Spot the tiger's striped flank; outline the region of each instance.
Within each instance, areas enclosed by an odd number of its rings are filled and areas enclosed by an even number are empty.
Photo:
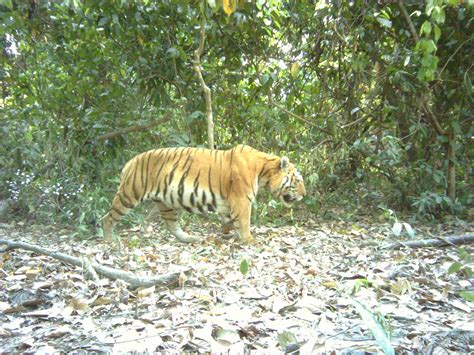
[[[155,202],[168,230],[182,242],[192,242],[196,240],[181,229],[178,219],[178,212],[182,210],[194,213],[218,212],[221,217],[225,233],[235,227],[244,242],[251,242],[253,238],[250,232],[251,203],[255,200],[259,188],[267,188],[287,206],[291,206],[293,202],[301,200],[305,194],[303,178],[287,158],[261,152],[245,145],[239,145],[229,150],[210,150],[202,148],[165,148],[147,151],[136,156],[126,163],[122,171],[120,184],[109,211],[103,220],[104,236],[107,241],[111,240],[113,227],[132,209],[144,200],[151,200]]]

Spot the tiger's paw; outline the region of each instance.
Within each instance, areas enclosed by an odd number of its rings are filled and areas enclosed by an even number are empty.
[[[184,243],[191,243],[196,242],[200,239],[199,238],[190,236],[188,233],[181,231],[176,231],[171,233],[181,242]]]
[[[179,241],[183,243],[188,243],[186,244],[193,243],[199,241],[199,238],[195,237],[188,237],[184,238],[178,238]]]
[[[111,251],[116,251],[119,253],[121,253],[123,249],[122,241],[121,240],[119,236],[116,236],[111,234],[110,236],[105,236],[104,234],[103,242],[107,247]]]
[[[250,233],[248,236],[242,237],[242,240],[244,244],[253,245],[257,244],[256,243],[256,241]]]
[[[222,225],[222,229],[221,229],[223,234],[228,234],[232,232],[235,228],[232,222],[228,223],[226,223]]]

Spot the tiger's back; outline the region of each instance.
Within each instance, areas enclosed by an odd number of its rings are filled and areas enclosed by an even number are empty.
[[[227,228],[234,224],[243,240],[249,241],[253,238],[250,233],[250,209],[259,187],[269,187],[271,191],[279,190],[280,184],[274,181],[276,175],[285,175],[283,170],[292,169],[299,175],[286,158],[264,153],[243,144],[228,150],[211,150],[200,148],[165,148],[144,152],[131,159],[122,170],[121,181],[110,211],[104,218],[104,237],[110,241],[113,227],[127,212],[145,199],[151,199],[156,203],[169,231],[181,241],[190,242],[196,240],[182,230],[178,222],[178,210],[184,210],[194,213],[218,212]],[[297,181],[300,186],[301,199],[305,192],[302,178]],[[282,170],[282,161],[291,165]]]

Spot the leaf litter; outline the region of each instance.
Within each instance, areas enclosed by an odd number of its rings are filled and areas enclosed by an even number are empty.
[[[0,225],[0,238],[29,242],[141,275],[156,275],[188,269],[192,270],[190,276],[181,273],[177,288],[150,287],[131,290],[124,281],[104,279],[91,280],[84,269],[24,250],[7,250],[0,255],[0,352],[106,351],[111,352],[189,352],[236,353],[261,352],[306,354],[356,350],[371,352],[390,351],[401,353],[439,351],[446,353],[465,353],[474,351],[473,303],[460,296],[460,292],[473,293],[473,280],[462,273],[464,265],[455,247],[390,250],[381,250],[383,242],[401,240],[392,233],[392,226],[367,222],[318,222],[310,220],[303,225],[274,228],[256,227],[252,231],[256,238],[255,245],[244,245],[236,238],[228,239],[216,232],[216,226],[209,222],[187,226],[206,236],[191,245],[178,243],[162,233],[159,227],[151,225],[143,230],[138,228],[122,231],[123,249],[119,252],[97,240],[76,240],[64,230],[38,226]],[[417,227],[417,236],[447,233],[446,226],[437,226],[438,230]],[[470,231],[469,225],[451,227],[458,233]],[[473,247],[465,246],[465,251],[472,256]]]

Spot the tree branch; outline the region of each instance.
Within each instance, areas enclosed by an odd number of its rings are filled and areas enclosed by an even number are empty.
[[[154,121],[148,124],[141,125],[139,124],[124,128],[114,131],[98,136],[91,141],[94,142],[102,141],[114,138],[114,137],[124,135],[132,132],[141,131],[145,130],[163,123],[169,121],[171,117],[170,114],[165,114],[162,118]]]
[[[398,5],[407,22],[411,33],[416,42],[419,42],[419,37],[416,30],[414,25],[404,5],[402,0],[398,0]]]
[[[429,101],[426,94],[424,94],[421,99],[421,103],[422,107],[429,119],[431,124],[436,132],[440,135],[445,136],[447,136],[447,132],[442,128],[439,122],[429,106]]]
[[[388,249],[393,250],[400,249],[404,247],[412,248],[433,247],[464,244],[474,243],[474,234],[468,234],[461,236],[453,236],[439,237],[436,239],[430,239],[413,241],[403,242],[395,242],[383,247],[383,249]]]
[[[33,244],[17,241],[13,241],[0,239],[0,245],[6,245],[6,248],[1,248],[0,251],[2,252],[13,249],[22,249],[32,251],[39,254],[46,255],[66,263],[85,268],[87,274],[87,269],[91,268],[98,274],[114,280],[120,279],[126,282],[132,290],[139,287],[150,287],[154,285],[165,287],[169,287],[174,285],[178,285],[181,272],[176,272],[158,276],[137,276],[130,272],[128,272],[101,265],[95,262],[84,261],[80,258],[74,257],[63,253],[51,251]],[[190,273],[190,269],[182,272],[185,273]]]

